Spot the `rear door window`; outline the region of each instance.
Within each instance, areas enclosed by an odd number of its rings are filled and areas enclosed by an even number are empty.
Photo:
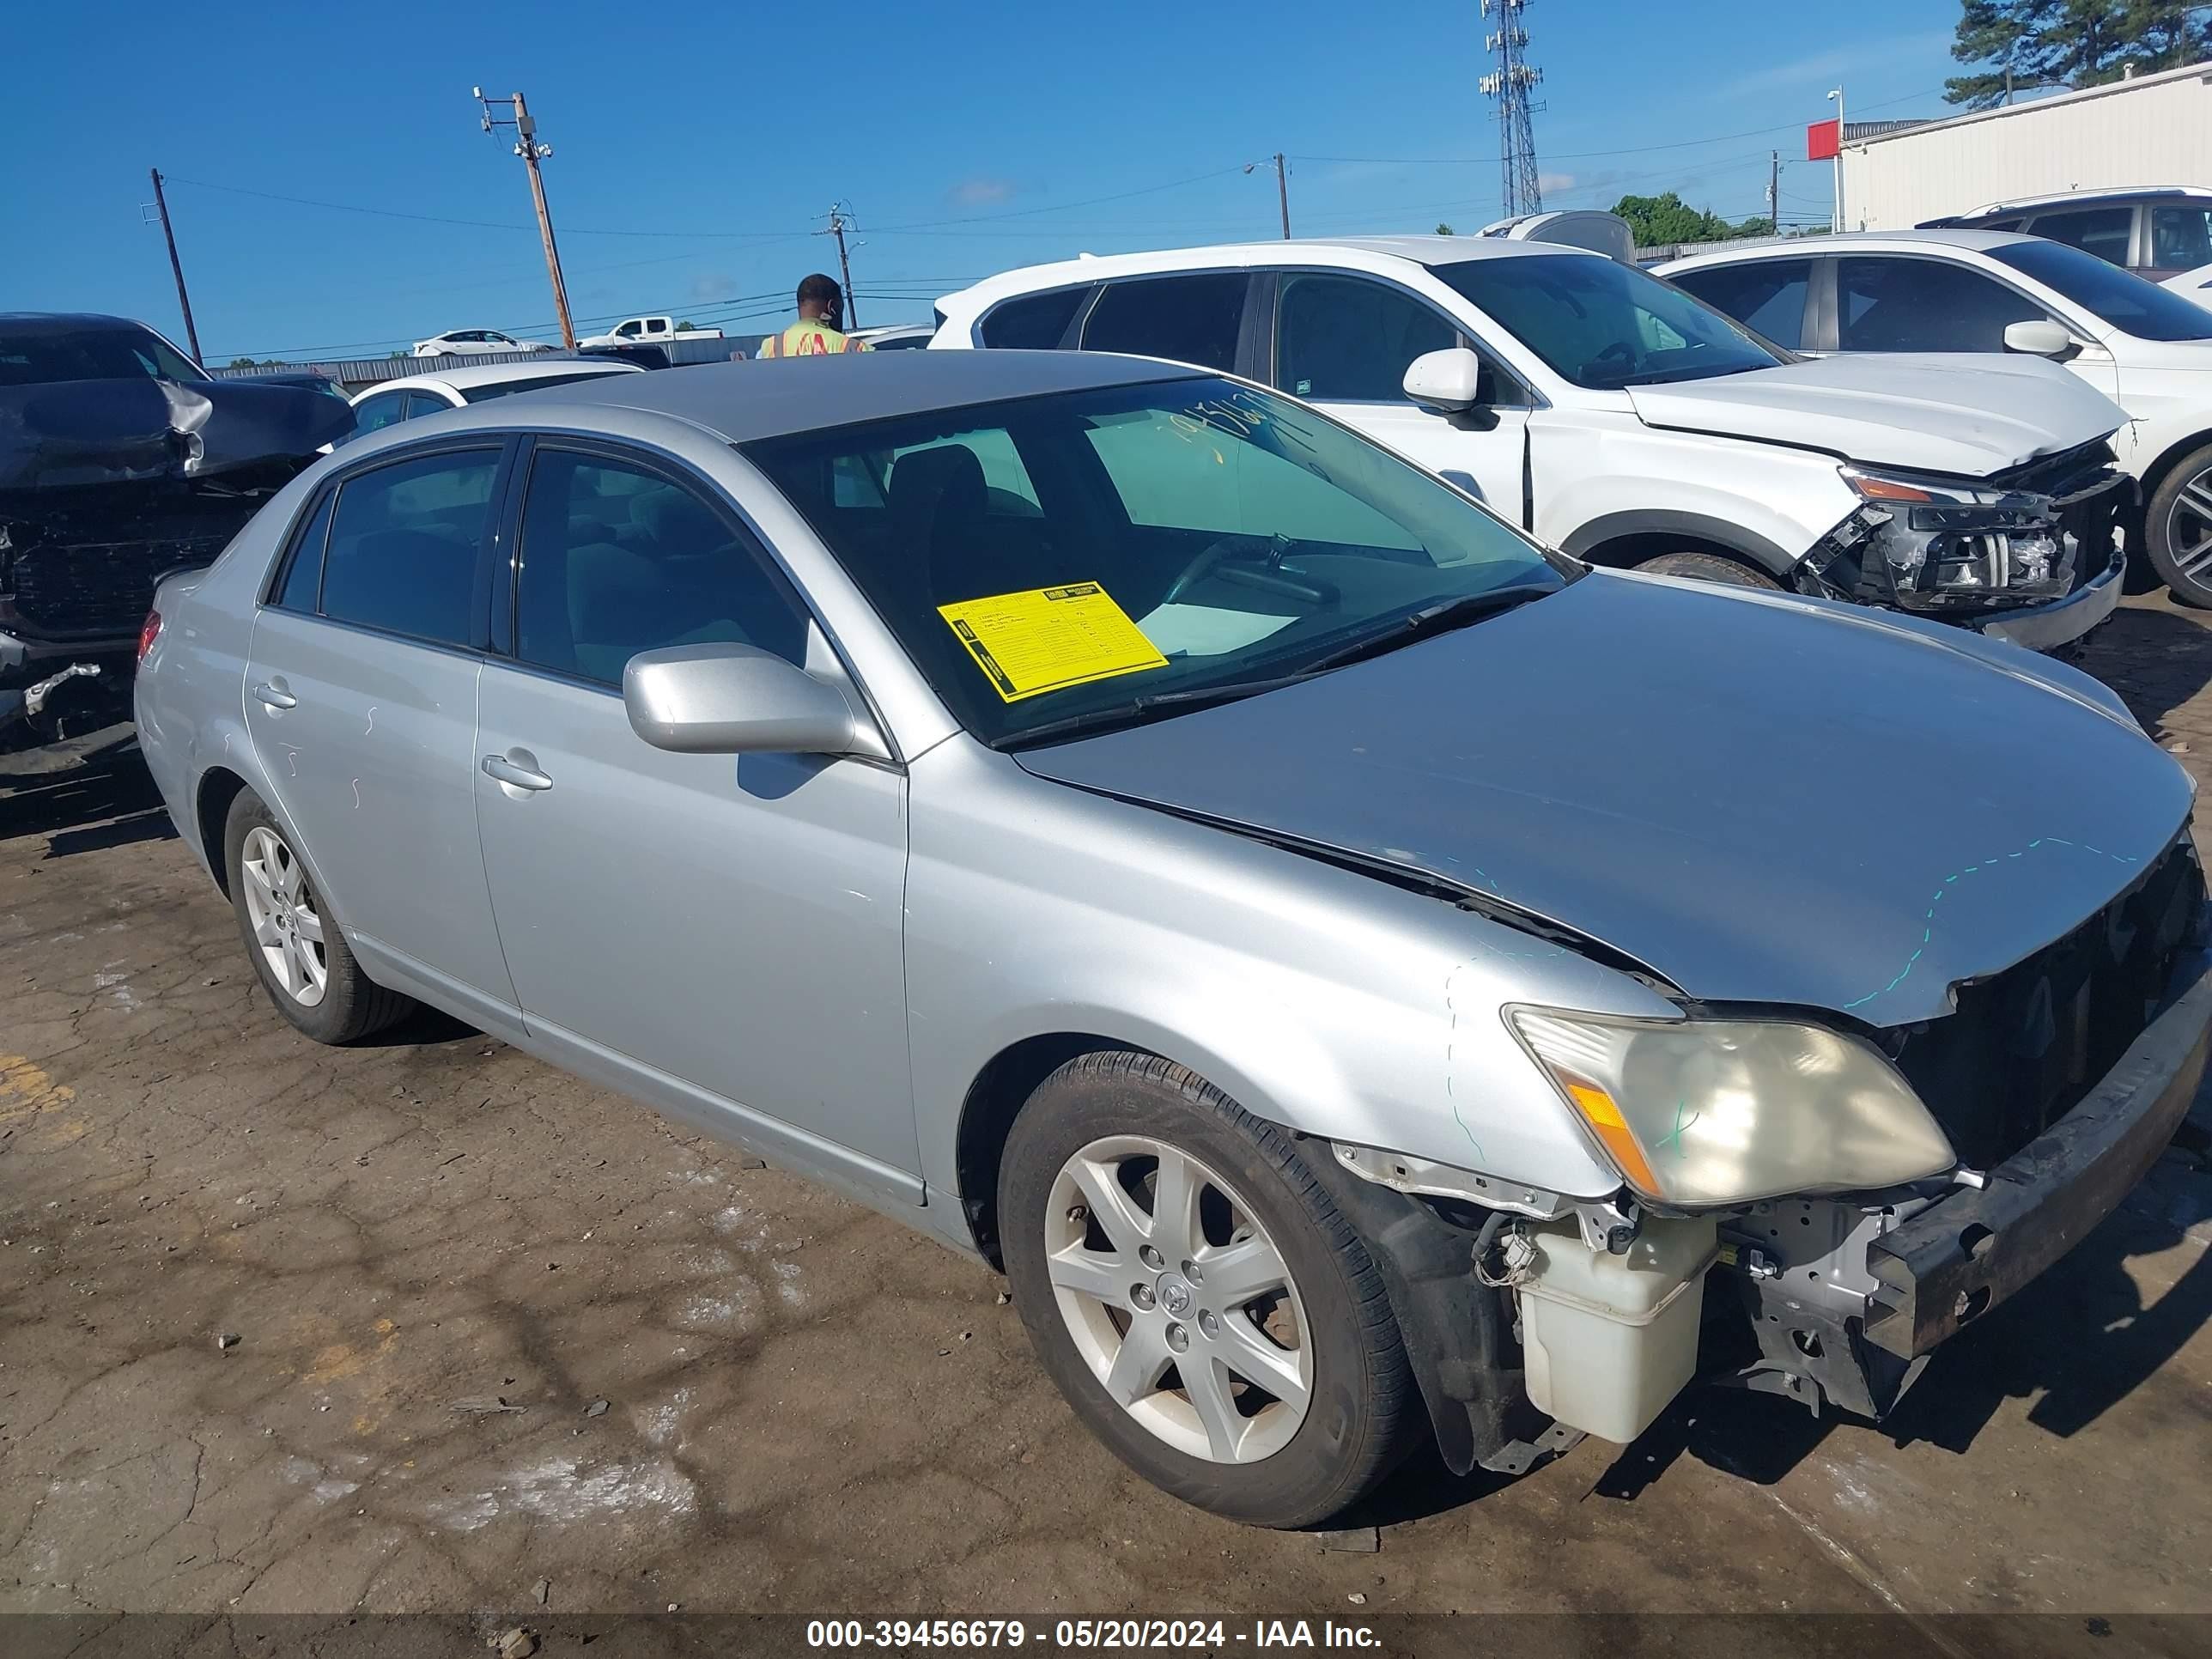
[[[324,562],[320,612],[328,617],[437,643],[462,646],[472,641],[476,573],[501,452],[489,447],[414,457],[346,478],[339,488]]]
[[[454,406],[441,394],[425,390],[416,389],[407,393],[403,419],[412,420],[424,416],[445,412]]]
[[[1403,402],[1405,370],[1416,356],[1459,345],[1461,337],[1455,325],[1428,303],[1386,284],[1359,277],[1291,272],[1283,277],[1277,318],[1277,385],[1295,396],[1322,401]]]
[[[994,308],[981,324],[980,331],[984,345],[997,349],[1053,349],[1060,346],[1082,302],[1092,289],[1086,286],[1012,300]]]
[[[1085,322],[1082,343],[1084,349],[1150,356],[1225,372],[1234,369],[1248,279],[1243,272],[1233,272],[1139,279],[1108,284]]]
[[[2065,243],[2118,265],[2131,264],[2131,246],[2136,210],[2132,205],[2084,209],[2036,216],[2027,224],[2028,234]]]
[[[1803,321],[1813,261],[1807,258],[1762,260],[1686,271],[1670,279],[1702,301],[1740,321],[1773,343],[1792,349],[1802,348]]]
[[[2009,287],[1969,267],[1934,259],[1899,257],[1858,257],[1838,260],[1838,344],[1845,351],[1949,353],[2003,351],[2003,331],[2010,323],[2047,319],[2045,309]]]

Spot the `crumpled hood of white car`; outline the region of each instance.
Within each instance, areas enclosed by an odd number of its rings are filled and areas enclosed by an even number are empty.
[[[2046,360],[2018,356],[1972,356],[1869,354],[1814,359],[1738,374],[1626,389],[1638,417],[1651,427],[1721,434],[1827,452],[1862,464],[1934,474],[1979,478],[2113,433],[2127,418],[2118,405],[2075,374]]]

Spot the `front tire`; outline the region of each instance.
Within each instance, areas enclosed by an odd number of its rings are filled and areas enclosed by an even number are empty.
[[[1641,562],[1634,568],[1646,573],[1777,592],[1783,591],[1782,585],[1767,573],[1738,559],[1724,555],[1688,550],[1663,554]]]
[[[334,921],[315,891],[286,830],[252,790],[242,789],[234,799],[226,821],[224,847],[228,887],[250,963],[277,1011],[297,1029],[319,1042],[343,1045],[390,1026],[415,1006],[410,999],[374,984],[362,970]]]
[[[1281,1528],[1312,1526],[1341,1511],[1373,1487],[1401,1460],[1421,1420],[1420,1403],[1380,1274],[1362,1239],[1308,1170],[1291,1136],[1250,1115],[1188,1071],[1153,1055],[1110,1051],[1071,1060],[1039,1086],[1013,1125],[1000,1182],[1000,1228],[1017,1304],[1043,1364],[1086,1425],[1128,1466],[1172,1495],[1233,1520]]]
[[[2166,474],[2144,509],[2145,549],[2152,564],[2176,597],[2197,606],[2212,607],[2212,444],[2207,444],[2183,457]]]

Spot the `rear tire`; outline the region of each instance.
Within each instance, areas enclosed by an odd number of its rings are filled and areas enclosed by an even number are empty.
[[[315,892],[286,830],[252,789],[241,789],[232,802],[224,827],[224,854],[228,888],[249,960],[276,1010],[298,1030],[319,1042],[335,1045],[353,1042],[390,1026],[416,1006],[411,999],[374,984],[360,968],[337,923]]]
[[[1175,1497],[1235,1521],[1279,1528],[1313,1526],[1352,1504],[1398,1464],[1425,1419],[1382,1279],[1364,1243],[1307,1168],[1291,1136],[1253,1117],[1188,1070],[1154,1055],[1109,1051],[1071,1060],[1039,1085],[1012,1126],[1000,1172],[1000,1231],[1017,1305],[1043,1364],[1085,1425],[1130,1468]]]
[[[1763,570],[1728,555],[1686,550],[1662,554],[1638,563],[1634,568],[1645,573],[1778,592],[1783,591],[1782,584]]]
[[[2155,569],[2178,599],[2199,607],[2212,607],[2212,444],[2207,444],[2183,457],[2168,471],[2144,508],[2144,549]]]

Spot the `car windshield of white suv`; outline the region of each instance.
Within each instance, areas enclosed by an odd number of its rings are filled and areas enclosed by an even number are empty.
[[[982,740],[1002,746],[1109,729],[1254,694],[1499,613],[1562,587],[1568,570],[1468,498],[1310,409],[1234,382],[1203,377],[1059,393],[754,443],[743,447],[833,551],[957,717]]]
[[[2212,313],[2185,297],[2075,248],[2047,240],[2029,240],[1990,249],[1990,258],[2050,288],[2094,313],[2107,325],[2135,337],[2161,342],[2212,340]]]
[[[1562,253],[1480,258],[1429,267],[1434,273],[1575,386],[1600,390],[1710,378],[1771,368],[1787,361],[1721,314],[1683,292],[1634,268],[1599,255]]]

